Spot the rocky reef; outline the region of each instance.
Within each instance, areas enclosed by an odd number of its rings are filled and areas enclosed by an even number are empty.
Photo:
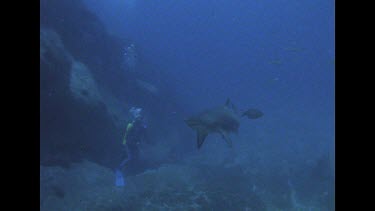
[[[110,169],[85,160],[81,162],[73,164],[68,168],[57,167],[40,166],[40,188],[41,192],[40,205],[40,210],[248,210],[252,211],[273,210],[334,210],[334,207],[321,204],[302,203],[295,189],[287,186],[279,187],[282,182],[276,181],[272,183],[267,182],[269,186],[276,185],[272,188],[256,187],[254,184],[255,178],[245,172],[241,166],[232,166],[212,165],[195,163],[191,159],[179,164],[166,164],[152,170],[145,171],[136,175],[129,175],[125,177],[126,181],[126,187],[116,187],[114,183],[115,177],[114,172]],[[278,180],[279,176],[275,174],[274,179]],[[279,193],[283,188],[285,193]]]
[[[157,88],[150,80],[168,81],[155,71],[156,68],[144,62],[140,63],[140,72],[135,74],[131,71],[125,71],[121,66],[122,62],[122,47],[129,45],[128,41],[109,35],[97,17],[86,9],[81,1],[42,0],[40,4],[41,13],[40,24],[40,124],[41,164],[67,166],[84,158],[107,167],[112,168],[119,163],[121,146],[122,134],[129,117],[127,111],[130,107],[135,105],[143,107],[150,123],[149,130],[155,142],[162,124],[171,121],[165,117],[166,109],[173,107],[174,112],[178,109],[168,88],[166,83],[159,83]],[[143,147],[148,153],[161,154],[154,151],[152,147]],[[157,144],[165,143],[162,147],[174,146],[163,141]],[[169,136],[165,132],[162,137]],[[164,153],[163,160],[167,159]],[[169,149],[164,152],[168,153]]]
[[[107,111],[107,106],[100,96],[99,90],[90,70],[85,64],[77,60],[65,47],[59,35],[52,29],[41,28],[40,35],[40,115],[41,137],[40,141],[41,149],[41,163],[48,165],[69,165],[70,162],[78,161],[84,157],[90,157],[95,161],[104,165],[111,166],[113,162],[117,162],[116,157],[106,157],[106,154],[117,152],[120,145],[113,141],[106,141],[120,139],[121,136],[116,128]],[[94,134],[100,128],[101,133]]]
[[[41,210],[224,210],[253,210],[259,211],[266,210],[266,206],[258,196],[243,184],[238,183],[243,187],[233,184],[238,182],[234,176],[238,171],[231,171],[234,175],[228,175],[216,174],[218,168],[205,166],[207,171],[215,171],[208,178],[206,174],[201,172],[202,167],[188,165],[164,165],[157,169],[147,171],[141,174],[126,177],[126,181],[127,185],[123,188],[114,186],[114,173],[109,169],[88,161],[84,161],[73,165],[67,169],[59,167],[49,167],[41,166],[40,172],[41,196],[40,206]]]

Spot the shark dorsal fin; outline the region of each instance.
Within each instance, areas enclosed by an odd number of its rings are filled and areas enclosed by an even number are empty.
[[[231,109],[236,113],[238,113],[238,111],[235,105],[231,102],[230,98],[227,98],[226,103],[225,101],[225,106],[230,109]]]
[[[203,143],[208,134],[208,132],[206,130],[200,129],[198,130],[197,131],[197,144],[198,150],[202,145]]]

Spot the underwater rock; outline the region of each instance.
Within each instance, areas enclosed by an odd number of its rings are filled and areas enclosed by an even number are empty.
[[[107,110],[112,121],[115,124],[118,129],[122,130],[126,128],[126,124],[130,121],[128,111],[124,108],[128,108],[130,107],[129,103],[120,101],[120,100],[113,95],[110,91],[105,89],[106,88],[101,87],[100,92],[102,101],[106,106]]]
[[[94,14],[87,10],[85,6],[81,0],[40,0],[40,24],[44,27],[53,28],[57,33],[61,35],[62,40],[67,50],[78,60],[83,62],[90,67],[87,63],[91,61],[94,62],[93,58],[88,57],[88,55],[94,56],[99,54],[103,57],[108,51],[106,46],[108,39],[108,37],[104,26]],[[91,52],[97,52],[94,54]]]
[[[70,84],[70,89],[73,94],[73,96],[89,104],[97,104],[97,103],[102,101],[97,85],[90,71],[85,64],[82,63],[78,61],[74,61],[72,65],[71,71]]]
[[[44,28],[40,28],[40,86],[41,106],[47,106],[48,104],[52,104],[60,98],[65,97],[68,93],[68,85],[70,68],[72,63],[72,58],[70,54],[66,51],[64,45],[63,45],[59,35],[53,30]],[[44,100],[49,101],[47,102],[42,104]]]
[[[88,68],[83,64],[75,60],[71,54],[66,49],[58,33],[51,29],[46,29],[42,27],[40,37],[40,127],[41,131],[40,138],[40,162],[44,165],[56,165],[69,167],[70,163],[86,158],[109,167],[115,166],[118,161],[116,155],[120,155],[120,142],[113,141],[109,142],[107,140],[121,140],[121,135],[113,123],[106,107],[100,100],[98,88]],[[98,134],[93,131],[100,131]]]
[[[40,171],[40,183],[41,197],[40,210],[109,210],[113,209],[122,210],[220,210],[255,210],[260,211],[265,210],[265,206],[261,199],[255,194],[250,191],[244,191],[244,189],[236,189],[233,191],[227,191],[230,189],[218,189],[217,187],[203,184],[211,182],[204,179],[205,174],[200,173],[200,168],[196,166],[189,166],[180,164],[166,165],[154,170],[148,170],[140,174],[133,176],[126,176],[127,184],[125,188],[120,188],[115,186],[114,181],[115,176],[112,170],[88,161],[74,164],[68,169],[64,169],[60,167],[49,167],[41,166]],[[215,184],[222,183],[227,186],[231,186],[233,183],[223,182],[223,179],[231,179],[230,177],[226,178],[218,177],[209,177]],[[64,198],[61,193],[56,194],[56,187],[62,188]]]
[[[62,187],[55,185],[57,186],[51,186],[51,188],[53,191],[55,196],[59,197],[60,198],[64,198],[65,194],[65,192],[62,188]]]
[[[192,172],[190,168],[178,166],[165,166],[156,170],[149,170],[139,175],[126,177],[128,185],[124,188],[119,188],[114,185],[114,173],[112,170],[85,160],[84,162],[72,164],[70,168],[66,169],[59,167],[50,167],[40,166],[40,175],[41,205],[40,210],[110,210],[110,208],[116,207],[121,210],[138,210],[152,206],[146,203],[152,201],[154,207],[162,207],[166,202],[171,208],[179,203],[176,199],[175,194],[179,187],[189,187],[190,182],[194,182],[189,179]],[[61,197],[62,194],[56,194],[56,187],[64,187],[63,193],[64,197]],[[181,194],[180,200],[190,201],[188,197],[184,198]]]
[[[113,183],[113,178],[112,171],[109,169],[87,161],[83,161],[82,163],[72,164],[71,168],[67,169],[64,169],[60,167],[50,167],[40,166],[40,210],[98,210],[102,208],[106,210],[111,207],[115,207],[120,204],[122,192],[121,190],[116,190]]]
[[[66,51],[60,37],[54,30],[41,27],[40,32],[40,58],[41,62],[44,62],[50,65],[53,63],[58,64],[70,63],[72,62],[72,58],[70,54]]]
[[[160,142],[155,143],[157,144],[152,145],[152,147],[146,147],[141,150],[140,155],[140,159],[147,161],[151,161],[155,163],[162,163],[167,160],[170,155],[170,148],[169,144]]]

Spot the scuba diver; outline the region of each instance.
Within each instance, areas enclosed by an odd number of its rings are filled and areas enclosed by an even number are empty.
[[[140,143],[144,138],[147,126],[145,122],[144,118],[142,114],[142,108],[131,107],[129,111],[131,115],[133,120],[127,124],[126,130],[124,136],[122,143],[123,145],[123,152],[121,158],[121,162],[115,171],[116,175],[116,186],[125,186],[125,181],[121,169],[123,169],[126,163],[131,162],[137,161],[139,157],[139,149],[138,147]]]

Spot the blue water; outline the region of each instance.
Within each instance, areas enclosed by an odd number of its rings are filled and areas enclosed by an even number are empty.
[[[230,97],[238,103],[245,105],[251,104],[260,105],[265,109],[279,110],[290,118],[291,114],[298,111],[319,117],[316,121],[326,122],[325,118],[332,118],[334,109],[334,1],[221,1],[216,0],[202,1],[134,1],[129,15],[126,1],[102,1],[86,0],[88,7],[95,11],[106,24],[107,28],[118,36],[131,38],[137,44],[141,46],[145,57],[162,66],[175,80],[180,100],[192,106],[202,107],[222,102],[224,98]]]
[[[85,0],[88,7],[97,14],[106,25],[108,30],[121,37],[131,38],[133,42],[141,46],[143,55],[148,59],[164,68],[163,70],[171,76],[175,82],[179,100],[189,107],[198,109],[219,104],[229,97],[237,104],[243,106],[259,106],[265,111],[267,118],[279,120],[282,127],[276,129],[282,134],[294,129],[281,124],[296,121],[311,126],[316,134],[324,133],[329,139],[319,147],[323,150],[332,150],[334,133],[334,26],[334,1],[243,1],[239,0],[229,1],[219,0],[197,1],[176,1],[170,0],[150,1],[123,1],[117,0],[105,1]],[[263,124],[274,124],[270,121]]]
[[[271,178],[275,171],[280,171],[285,163],[290,163],[292,169],[283,183],[288,180],[296,191],[301,204],[313,198],[329,193],[328,205],[334,202],[334,174],[329,173],[330,178],[310,177],[303,174],[304,170],[314,169],[320,159],[329,163],[329,169],[317,170],[318,172],[334,171],[335,109],[335,2],[320,0],[311,1],[285,0],[229,0],[193,0],[189,1],[161,0],[148,1],[144,0],[84,0],[85,6],[99,18],[108,33],[135,45],[142,60],[152,65],[164,75],[158,78],[152,77],[150,81],[155,84],[167,83],[174,94],[172,99],[184,108],[179,110],[170,105],[163,111],[166,115],[175,112],[182,118],[206,108],[223,104],[228,97],[240,109],[258,108],[265,114],[261,119],[241,122],[239,134],[233,137],[235,154],[238,163],[246,164],[254,153],[261,160],[262,169],[268,169],[264,173]],[[184,148],[196,155],[200,153],[219,160],[231,153],[220,137],[209,137],[199,152],[195,148],[195,133],[189,128],[182,129],[178,126],[174,131],[181,130],[192,143],[184,141],[175,143],[175,147],[180,150]],[[170,115],[165,117],[165,132],[171,126],[167,121],[178,122],[183,120]],[[131,96],[138,104],[142,101],[136,96]],[[138,68],[137,72],[142,76],[142,68]],[[158,122],[150,120],[150,127]],[[163,133],[157,129],[155,137]],[[305,179],[311,180],[311,185],[306,184]],[[152,113],[148,113],[149,119],[153,119]],[[121,100],[128,100],[124,94]],[[119,46],[120,50],[126,46]]]

